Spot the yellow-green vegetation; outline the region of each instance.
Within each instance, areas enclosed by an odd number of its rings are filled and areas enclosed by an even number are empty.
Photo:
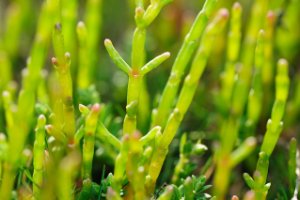
[[[282,199],[298,199],[300,186],[300,157],[298,143],[300,128],[300,25],[300,0],[247,0],[233,1],[209,0],[197,1],[175,0],[94,0],[79,1],[55,0],[13,0],[2,0],[0,4],[0,122],[0,200],[21,199],[51,199],[70,200],[74,199],[145,200],[149,199],[170,200],[243,199],[247,200]]]

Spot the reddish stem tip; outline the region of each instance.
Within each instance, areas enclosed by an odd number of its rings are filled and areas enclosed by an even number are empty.
[[[239,197],[235,195],[233,195],[232,198],[232,200],[239,200]]]
[[[222,8],[221,10],[220,8],[219,15],[222,17],[220,18],[227,19],[229,17],[229,13],[227,9],[226,8]]]
[[[273,11],[269,11],[267,14],[267,20],[270,24],[274,24],[275,20],[276,20],[276,16],[274,12]]]
[[[56,66],[57,66],[58,62],[56,58],[54,57],[52,57],[51,60],[52,64]]]
[[[100,110],[100,104],[97,103],[93,105],[92,108],[92,112],[99,112]]]
[[[141,7],[137,7],[135,11],[136,12],[136,16],[139,17],[141,17],[143,15],[144,11],[145,10]]]

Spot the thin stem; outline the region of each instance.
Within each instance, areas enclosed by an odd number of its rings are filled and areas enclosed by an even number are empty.
[[[156,151],[154,151],[153,155],[148,172],[151,179],[150,187],[149,190],[153,189],[168,151],[168,148],[174,137],[182,120],[190,105],[196,91],[197,86],[200,78],[206,66],[207,60],[213,46],[213,42],[216,35],[222,31],[226,24],[228,17],[228,11],[225,9],[221,9],[218,13],[214,20],[210,23],[205,32],[201,41],[201,43],[193,61],[189,74],[186,76],[185,81],[180,93],[176,106],[173,111],[169,118],[165,129],[164,130]]]
[[[167,53],[164,53],[156,57],[142,67],[141,72],[142,75],[144,75],[151,71],[157,67],[163,62],[170,57],[170,53],[169,52],[165,52]]]
[[[92,169],[92,165],[94,154],[95,138],[95,134],[97,127],[98,118],[100,111],[100,104],[96,104],[92,106],[90,113],[86,116],[85,121],[84,135],[83,152],[83,171],[82,173],[83,179],[91,179]]]
[[[261,149],[261,151],[265,152],[266,154],[270,156],[274,149],[279,137],[283,127],[283,122],[281,121],[283,117],[285,110],[285,106],[288,95],[289,87],[288,66],[287,60],[281,59],[278,62],[277,70],[276,83],[276,96],[274,104],[272,110],[271,119],[268,120],[267,127],[267,131],[264,137],[263,143]]]
[[[267,123],[267,129],[263,141],[257,164],[256,169],[253,175],[253,180],[248,174],[244,174],[244,178],[249,187],[254,190],[255,198],[258,199],[265,199],[269,189],[270,184],[266,184],[267,177],[268,173],[269,163],[269,158],[273,151],[278,140],[283,127],[283,122],[281,121],[285,110],[285,106],[288,95],[289,88],[288,65],[287,61],[283,59],[279,59],[277,67],[276,84],[276,98],[273,107],[271,117]]]
[[[222,88],[221,92],[222,98],[224,101],[225,109],[228,110],[230,109],[230,105],[234,83],[235,78],[234,77],[236,73],[236,70],[235,70],[240,50],[241,36],[242,10],[241,6],[237,1],[233,6],[231,12],[230,24],[230,28],[228,36],[227,53],[227,57],[225,65],[225,69],[223,73],[222,74]]]
[[[70,65],[71,61],[70,54],[65,51],[62,32],[62,28],[60,24],[56,24],[54,28],[53,35],[53,44],[55,55],[57,57],[52,57],[52,62],[56,69],[58,73],[58,77],[60,89],[60,99],[62,106],[62,110],[56,115],[63,114],[63,126],[62,130],[68,138],[70,146],[74,144],[75,126],[75,118],[73,102],[73,95],[72,80],[70,70]]]
[[[44,115],[40,115],[38,119],[37,126],[35,132],[36,132],[34,146],[33,151],[34,155],[33,160],[33,165],[34,169],[33,176],[33,195],[35,199],[40,199],[41,197],[41,188],[43,183],[45,166],[44,167],[45,159],[45,155],[44,157],[45,151],[45,129],[46,119]]]
[[[105,38],[104,44],[111,58],[118,67],[127,74],[129,74],[131,70],[130,66],[127,64],[116,50],[113,45],[111,41],[112,40],[106,39]]]
[[[180,49],[172,68],[171,74],[166,85],[160,100],[159,105],[152,121],[152,127],[158,125],[164,129],[166,122],[172,106],[177,94],[178,88],[181,82],[184,71],[193,54],[198,46],[198,42],[206,26],[214,8],[217,0],[206,0],[204,5],[202,9],[197,16],[191,28],[185,38],[183,44]]]
[[[51,29],[53,22],[55,10],[56,5],[54,1],[46,1],[43,5],[40,18],[38,22],[37,31],[34,41],[33,46],[30,53],[30,60],[27,65],[27,70],[26,75],[23,79],[22,86],[18,99],[18,103],[16,116],[14,119],[15,124],[12,129],[10,135],[9,139],[8,158],[4,165],[4,169],[3,180],[1,185],[0,194],[0,199],[6,200],[10,199],[12,189],[18,165],[17,163],[20,158],[27,136],[29,132],[29,126],[32,122],[34,109],[35,99],[35,95],[38,84],[41,69],[43,66],[51,36]]]

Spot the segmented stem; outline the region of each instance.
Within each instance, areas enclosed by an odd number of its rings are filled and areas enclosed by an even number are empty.
[[[211,50],[213,47],[213,41],[216,35],[225,27],[228,17],[228,11],[225,9],[221,9],[213,21],[209,25],[206,30],[202,38],[201,43],[193,61],[190,71],[186,77],[182,88],[180,92],[178,100],[176,106],[173,111],[169,118],[160,140],[158,144],[157,149],[153,154],[148,173],[150,177],[150,186],[149,190],[151,190],[155,184],[168,151],[168,148],[174,137],[182,120],[190,105],[196,91],[197,86],[200,78],[206,66],[207,60]]]
[[[60,115],[60,113],[63,117],[63,121],[62,124],[64,124],[61,131],[67,136],[69,145],[75,144],[73,138],[75,134],[75,118],[73,102],[73,95],[72,80],[70,70],[71,57],[69,53],[65,51],[62,29],[61,24],[57,23],[54,28],[53,35],[53,44],[55,55],[56,56],[52,58],[52,62],[57,72],[58,76],[59,83],[60,89],[59,94],[60,92],[60,99],[62,106],[62,110],[55,114]]]
[[[45,165],[45,137],[45,129],[46,119],[44,115],[40,115],[38,119],[37,126],[35,132],[35,140],[33,150],[33,165],[34,169],[33,176],[33,193],[34,199],[40,199],[41,197],[41,188],[43,184]]]
[[[171,73],[160,100],[159,105],[156,111],[152,120],[152,126],[160,125],[164,130],[164,128],[177,94],[179,85],[180,85],[186,67],[197,47],[200,39],[203,33],[208,22],[208,20],[211,16],[215,6],[217,0],[206,0],[204,5],[202,9],[197,16],[191,28],[185,38],[180,50],[172,67]]]

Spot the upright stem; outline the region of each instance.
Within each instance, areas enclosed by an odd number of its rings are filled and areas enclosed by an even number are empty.
[[[160,100],[159,105],[157,109],[154,113],[154,117],[152,120],[152,127],[156,126],[160,126],[164,128],[177,94],[178,88],[182,80],[183,74],[184,76],[184,71],[186,67],[197,47],[202,34],[214,9],[217,0],[206,0],[206,1],[202,9],[199,13],[194,22],[189,32],[186,36],[183,44],[180,50],[172,67],[172,71],[164,90]]]
[[[33,154],[34,152],[33,164],[34,168],[33,177],[33,193],[34,199],[40,199],[41,197],[41,189],[43,182],[45,166],[44,167],[45,159],[45,155],[44,157],[45,151],[45,127],[46,119],[44,115],[40,115],[42,116],[39,116],[36,131]]]
[[[109,39],[106,39],[104,43],[107,50],[110,56],[117,66],[129,75],[127,98],[126,114],[123,125],[123,141],[121,145],[121,150],[116,159],[115,166],[115,171],[112,183],[112,189],[116,191],[115,195],[119,196],[119,192],[122,187],[122,181],[125,170],[129,181],[128,189],[127,187],[129,197],[133,193],[136,199],[144,198],[144,193],[143,191],[144,187],[140,187],[139,183],[143,182],[145,176],[143,167],[139,165],[137,157],[138,158],[142,155],[142,151],[136,151],[136,149],[142,148],[142,143],[139,139],[135,139],[133,145],[128,145],[132,137],[134,138],[137,128],[137,117],[140,94],[144,75],[146,74],[158,66],[171,55],[167,52],[156,57],[144,65],[144,49],[146,34],[146,27],[149,26],[156,17],[164,5],[170,1],[151,1],[151,3],[145,11],[141,6],[136,9],[136,14],[135,18],[137,27],[133,33],[131,63],[131,67],[126,63],[115,49]]]
[[[92,171],[92,165],[94,154],[95,137],[95,133],[97,128],[98,118],[100,110],[100,104],[96,104],[92,106],[91,110],[85,119],[84,135],[83,154],[83,166],[82,175],[83,179],[91,179]]]
[[[78,1],[60,0],[61,6],[61,20],[63,27],[63,29],[64,41],[66,49],[71,54],[73,59],[72,60],[71,69],[73,75],[75,71],[74,65],[77,61],[76,42],[77,41],[73,39],[76,37],[76,25],[77,17]]]
[[[149,185],[148,190],[153,190],[158,177],[167,154],[169,146],[173,139],[183,118],[189,107],[191,103],[197,88],[198,82],[206,66],[207,60],[213,46],[213,42],[216,35],[221,31],[222,31],[226,24],[228,16],[228,11],[225,9],[221,9],[213,21],[209,25],[206,30],[201,41],[201,43],[193,61],[190,71],[186,77],[182,88],[180,92],[178,100],[176,106],[173,111],[169,118],[161,138],[158,143],[157,150],[153,152],[148,174],[150,176],[148,185]]]
[[[137,27],[135,31],[133,36],[132,47],[132,68],[129,74],[128,88],[127,97],[127,104],[126,109],[127,113],[124,120],[123,129],[123,134],[133,134],[136,129],[137,119],[136,121],[137,116],[139,100],[141,88],[141,83],[142,85],[143,78],[140,72],[141,67],[144,62],[144,47],[146,35],[146,31],[145,28],[141,27]]]
[[[257,163],[256,169],[253,175],[253,178],[247,173],[244,174],[244,178],[249,187],[254,191],[255,199],[266,199],[266,196],[270,187],[270,183],[266,184],[269,166],[269,158],[273,151],[281,133],[283,128],[283,123],[282,121],[285,110],[286,101],[288,96],[289,88],[288,65],[287,61],[284,59],[280,59],[277,66],[276,85],[276,96],[275,101],[273,105],[271,116],[267,123],[267,129],[264,137],[263,142]]]
[[[263,102],[262,115],[263,119],[267,119],[267,115],[270,111],[272,106],[272,100],[274,96],[272,92],[272,88],[273,84],[275,71],[274,52],[274,43],[273,45],[274,37],[274,33],[276,22],[277,21],[275,13],[273,11],[269,11],[266,18],[265,33],[265,37],[264,54],[265,58],[264,63],[262,69],[262,78],[264,95],[263,96]]]
[[[254,73],[253,75],[251,88],[249,93],[247,109],[247,119],[246,123],[247,133],[245,134],[252,136],[255,132],[256,125],[259,119],[260,118],[263,101],[263,92],[262,73],[262,69],[264,64],[265,58],[264,53],[265,33],[262,29],[258,36],[257,43],[255,51],[255,58]]]
[[[0,199],[6,200],[10,199],[12,189],[15,178],[19,160],[30,128],[29,126],[33,117],[34,108],[35,100],[35,95],[41,70],[46,56],[48,45],[50,40],[51,32],[51,25],[53,24],[53,20],[55,7],[55,1],[46,1],[43,5],[39,22],[37,28],[37,33],[31,50],[29,62],[28,63],[26,76],[23,78],[22,87],[20,94],[18,98],[18,108],[17,112],[14,117],[15,124],[12,129],[10,135],[9,139],[8,158],[4,164],[4,173],[0,191]]]
[[[264,25],[262,20],[266,14],[267,9],[268,5],[268,1],[262,1],[256,0],[252,8],[252,11],[250,24],[246,34],[245,41],[244,41],[242,54],[241,56],[242,64],[241,68],[237,75],[238,78],[234,84],[232,91],[230,103],[230,110],[229,117],[222,123],[221,132],[221,144],[220,148],[216,151],[217,166],[216,173],[214,179],[214,185],[215,183],[214,192],[216,195],[217,199],[224,199],[227,191],[230,174],[231,167],[228,163],[229,158],[237,138],[240,127],[240,122],[248,96],[252,74],[252,67],[254,59],[254,55],[257,38],[259,31],[262,27]]]
[[[56,24],[53,33],[53,44],[55,55],[57,57],[52,57],[52,62],[56,69],[58,73],[58,77],[60,89],[60,103],[62,104],[62,108],[61,113],[55,113],[63,116],[63,120],[61,128],[63,133],[67,136],[69,145],[74,145],[75,123],[75,116],[73,102],[73,95],[72,80],[70,72],[70,65],[71,61],[70,54],[65,51],[62,32],[62,28],[60,24]]]
[[[94,77],[93,75],[96,69],[99,51],[99,47],[98,47],[100,36],[101,36],[102,18],[101,13],[102,15],[102,0],[88,0],[86,4],[86,14],[84,17],[84,24],[87,26],[83,28],[82,26],[83,22],[79,27],[85,29],[85,34],[78,34],[79,38],[79,47],[80,45],[79,60],[77,82],[79,89],[85,89],[89,87],[92,82]],[[87,56],[88,54],[88,60],[86,56]]]
[[[221,105],[225,107],[226,113],[230,110],[230,104],[232,96],[232,92],[233,90],[236,71],[236,65],[239,57],[241,38],[241,33],[242,13],[242,9],[240,4],[239,3],[235,3],[232,8],[231,13],[230,24],[230,28],[228,36],[227,51],[227,58],[226,60],[224,72],[222,74],[222,87],[221,91],[222,99],[225,102]]]

